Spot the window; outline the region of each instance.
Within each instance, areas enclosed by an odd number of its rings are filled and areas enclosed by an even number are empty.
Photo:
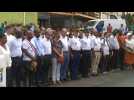
[[[110,15],[110,19],[117,19],[117,17],[113,15]]]
[[[104,21],[100,21],[97,25],[96,28],[98,32],[102,32],[103,30],[104,25]]]

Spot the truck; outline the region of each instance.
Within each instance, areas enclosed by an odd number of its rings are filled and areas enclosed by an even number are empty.
[[[97,27],[99,27],[102,31],[103,32],[107,32],[107,27],[110,23],[112,27],[112,30],[119,29],[120,29],[121,25],[122,24],[123,24],[123,28],[126,29],[127,25],[126,26],[126,21],[123,19],[98,19],[94,20],[91,20],[86,23],[85,22],[84,29],[90,31],[93,29],[97,31]]]

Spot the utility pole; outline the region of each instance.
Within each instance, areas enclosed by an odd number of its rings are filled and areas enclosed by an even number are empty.
[[[23,24],[26,25],[26,12],[24,12],[23,15]]]
[[[102,12],[99,12],[99,17],[101,20],[102,16]]]
[[[48,15],[49,19],[49,27],[51,27],[51,17],[52,16]]]
[[[73,26],[74,22],[74,12],[72,12],[71,21],[71,26],[73,29],[74,24]]]

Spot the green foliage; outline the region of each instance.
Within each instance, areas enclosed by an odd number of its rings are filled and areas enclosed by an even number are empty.
[[[134,31],[134,15],[127,14],[125,17],[126,23],[128,27],[128,28],[130,31]]]
[[[20,23],[24,24],[24,12],[0,12],[0,23],[4,23],[2,22],[7,21],[7,24],[16,23]],[[35,23],[33,24],[37,25],[37,17],[38,17],[36,12],[26,12],[25,20],[26,24],[31,23]]]

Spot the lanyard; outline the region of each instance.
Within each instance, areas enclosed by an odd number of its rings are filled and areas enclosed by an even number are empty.
[[[105,39],[108,46],[110,48],[109,40],[107,38]]]
[[[30,41],[27,40],[29,44],[32,49],[33,52],[36,53],[36,50]]]
[[[39,57],[41,55],[39,47],[38,48],[39,43],[36,43],[39,41],[37,40],[36,39],[35,44],[37,48],[37,50]]]

